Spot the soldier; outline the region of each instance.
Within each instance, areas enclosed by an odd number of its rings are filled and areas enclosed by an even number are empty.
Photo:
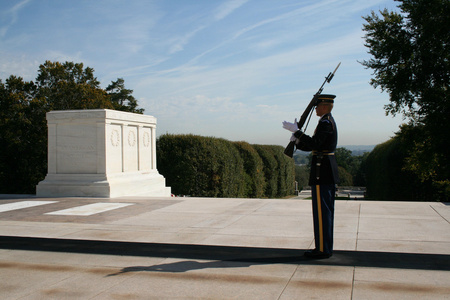
[[[309,258],[318,259],[328,258],[332,256],[333,248],[333,238],[334,208],[336,185],[339,181],[338,168],[334,154],[337,143],[337,130],[335,122],[331,114],[333,107],[335,95],[321,94],[317,97],[316,107],[315,110],[320,119],[312,137],[308,136],[298,129],[297,122],[292,123],[284,121],[283,128],[293,132],[291,139],[295,144],[297,149],[305,151],[312,151],[312,158],[309,184],[312,190],[312,203],[314,227],[315,249],[306,251],[304,255]]]

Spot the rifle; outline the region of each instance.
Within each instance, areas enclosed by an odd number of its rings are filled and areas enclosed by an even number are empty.
[[[330,83],[330,82],[334,76],[335,73],[339,67],[341,63],[340,62],[332,73],[330,72],[325,78],[325,80],[321,86],[318,91],[313,97],[306,108],[297,124],[297,125],[300,131],[301,130],[308,117],[312,110],[317,104],[317,100],[318,96],[322,93],[325,83]],[[293,154],[295,150],[295,142],[291,141],[285,149],[284,154],[291,158],[293,157]]]

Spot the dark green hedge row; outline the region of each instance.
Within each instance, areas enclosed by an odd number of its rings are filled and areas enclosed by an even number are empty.
[[[157,141],[157,162],[158,170],[166,179],[166,184],[172,188],[172,193],[198,197],[259,198],[275,198],[293,195],[295,176],[294,161],[283,154],[284,147],[268,145],[254,145],[244,142],[232,142],[224,139],[191,135],[176,135],[166,134],[159,137]]]
[[[399,201],[403,200],[412,201],[435,201],[433,194],[431,185],[426,182],[421,182],[414,174],[404,169],[404,160],[407,155],[408,145],[398,137],[394,137],[386,142],[378,145],[374,149],[368,156],[365,163],[366,183],[367,194],[370,199]]]

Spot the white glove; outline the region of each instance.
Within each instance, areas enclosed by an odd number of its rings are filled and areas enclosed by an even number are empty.
[[[295,132],[299,130],[297,123],[297,119],[295,119],[294,123],[292,123],[285,121],[281,124],[283,124],[283,128],[292,132]]]
[[[297,140],[298,140],[293,133],[290,139],[290,141],[295,142],[297,145]]]

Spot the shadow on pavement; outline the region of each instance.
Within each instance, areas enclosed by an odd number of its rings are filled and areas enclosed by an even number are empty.
[[[30,237],[0,236],[0,249],[78,253],[135,256],[174,258],[197,260],[210,260],[214,262],[199,262],[191,261],[145,267],[145,266],[130,267],[123,269],[121,273],[143,271],[176,272],[183,272],[194,269],[226,267],[222,262],[239,262],[245,265],[258,264],[274,264],[278,263],[289,264],[370,267],[428,270],[450,270],[450,255],[436,254],[359,251],[335,251],[331,258],[322,260],[311,260],[303,257],[304,250],[300,249],[270,248],[202,245],[128,242],[83,240],[71,239],[36,238]]]

